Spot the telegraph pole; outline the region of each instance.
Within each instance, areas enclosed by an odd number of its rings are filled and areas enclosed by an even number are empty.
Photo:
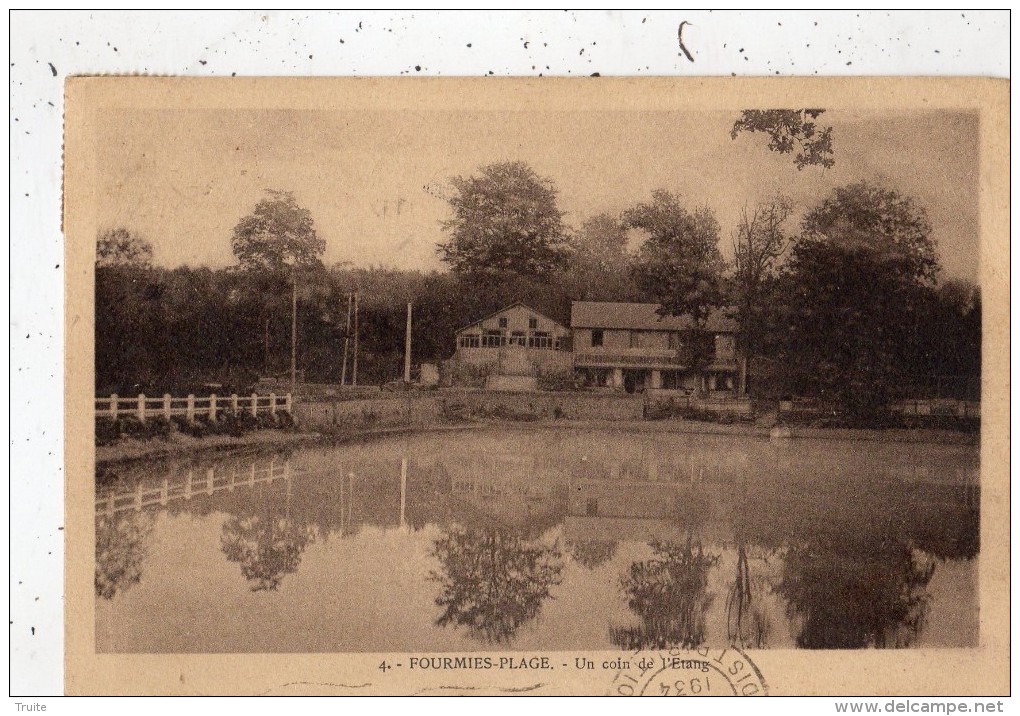
[[[297,333],[296,323],[297,317],[296,269],[296,264],[292,268],[292,299],[291,354],[291,391],[292,397],[296,392],[296,355]]]
[[[344,341],[343,358],[341,380],[341,386],[346,385],[347,364],[348,356],[348,350],[350,339],[351,322],[352,314],[352,304],[353,294],[347,293],[347,312],[344,336]]]
[[[408,301],[407,308],[406,326],[405,349],[404,372],[404,383],[411,383],[411,338],[412,316],[412,304]]]
[[[352,380],[352,385],[357,387],[358,361],[359,339],[359,293],[355,290],[354,297],[354,340]]]

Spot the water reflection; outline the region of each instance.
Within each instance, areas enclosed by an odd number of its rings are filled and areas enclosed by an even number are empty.
[[[221,550],[229,561],[240,565],[242,575],[249,584],[251,591],[275,591],[279,586],[283,576],[296,572],[301,562],[301,555],[314,539],[314,529],[282,516],[270,514],[241,517],[232,515],[223,525],[221,541]]]
[[[563,566],[558,544],[547,546],[539,542],[527,541],[519,535],[495,530],[470,530],[455,527],[445,529],[442,537],[435,540],[433,553],[442,567],[430,574],[430,579],[440,584],[441,590],[434,603],[444,610],[435,623],[439,626],[455,625],[465,627],[473,637],[489,644],[508,643],[523,625],[536,617],[554,585],[559,584]]]
[[[583,539],[569,543],[569,551],[571,559],[578,564],[589,570],[594,570],[613,559],[616,555],[618,548],[618,542],[610,540],[590,539]]]
[[[97,611],[97,621],[130,614],[147,624],[158,611],[168,623],[137,631],[118,628],[119,647],[100,642],[99,650],[188,650],[193,618],[221,650],[379,650],[500,648],[623,649],[738,645],[743,648],[854,648],[976,644],[976,567],[979,517],[975,451],[934,446],[879,445],[864,451],[852,443],[803,442],[789,447],[728,437],[511,431],[383,441],[341,448],[316,448],[285,454],[155,463],[108,476],[96,491],[96,595],[113,610]],[[230,634],[224,625],[258,606],[258,640],[248,627]],[[273,612],[305,620],[301,630],[290,628]],[[159,609],[180,599],[189,600],[186,609]]]
[[[930,599],[926,589],[936,569],[934,559],[922,553],[918,554],[905,543],[888,540],[870,539],[838,544],[818,542],[792,547],[784,554],[782,580],[775,589],[787,600],[787,612],[799,625],[796,638],[797,647],[813,649],[841,649],[870,647],[899,648],[910,646],[916,641],[924,625]]]
[[[98,597],[108,600],[141,581],[143,564],[148,551],[147,543],[153,529],[153,516],[148,513],[133,511],[116,514],[97,514],[95,522],[96,556],[95,577],[95,592]]]
[[[752,574],[752,562],[747,545],[741,541],[737,544],[736,575],[727,597],[726,608],[727,640],[730,644],[743,648],[767,649],[772,626],[772,620],[763,604],[763,597],[774,590],[767,576]],[[760,561],[767,561],[766,557]]]
[[[705,616],[714,596],[707,591],[709,570],[719,563],[719,555],[706,552],[702,544],[689,536],[685,542],[650,542],[654,558],[633,563],[621,582],[628,599],[628,606],[641,620],[640,626],[634,627],[614,626],[610,628],[610,638],[613,644],[627,650],[673,648],[696,648],[705,642]]]

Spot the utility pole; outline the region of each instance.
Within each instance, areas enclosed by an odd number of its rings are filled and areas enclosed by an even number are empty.
[[[347,312],[344,336],[343,363],[342,365],[341,386],[346,385],[348,350],[350,339],[351,322],[352,314],[352,302],[353,294],[347,293]]]
[[[406,328],[405,347],[404,374],[404,383],[411,383],[411,338],[412,316],[412,304],[408,301],[407,308]]]
[[[352,386],[357,386],[358,362],[359,338],[359,292],[355,291],[354,296],[354,341],[353,358],[352,381]]]
[[[269,348],[269,332],[270,320],[267,316],[265,320],[264,335],[264,358],[263,375],[268,377],[270,373],[269,372],[270,357]]]
[[[296,392],[296,361],[297,329],[296,327],[297,311],[296,276],[296,266],[292,266],[292,299],[291,354],[291,391],[292,397]]]

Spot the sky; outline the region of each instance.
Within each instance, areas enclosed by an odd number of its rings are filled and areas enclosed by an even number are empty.
[[[444,268],[434,249],[445,237],[440,223],[449,216],[450,177],[470,175],[493,161],[522,160],[555,183],[566,224],[576,227],[599,212],[619,213],[662,188],[678,194],[689,207],[712,208],[721,226],[721,248],[726,256],[741,210],[779,192],[793,199],[796,214],[789,227],[795,231],[802,215],[839,185],[873,180],[912,197],[928,212],[943,268],[942,277],[979,281],[978,115],[931,110],[859,115],[833,109],[818,119],[833,126],[835,167],[795,169],[791,156],[768,152],[765,134],[730,136],[733,112],[669,111],[552,112],[544,111],[409,111],[232,110],[107,110],[97,142],[100,228],[125,227],[152,243],[155,263],[163,266],[232,264],[231,231],[268,189],[289,190],[313,215],[318,233],[326,242],[324,262],[427,270]]]

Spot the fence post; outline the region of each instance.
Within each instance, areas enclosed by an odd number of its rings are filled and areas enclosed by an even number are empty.
[[[257,417],[258,411],[258,397],[257,393],[253,393],[251,397],[251,413],[253,417]]]
[[[170,394],[164,394],[163,399],[163,411],[165,419],[169,422],[172,416],[172,398]]]
[[[269,397],[270,405],[270,411],[271,415],[275,417],[276,411],[276,393],[271,392]]]
[[[231,410],[233,415],[236,416],[238,413],[238,396],[236,393],[231,395]]]
[[[119,399],[118,395],[115,393],[110,395],[110,416],[113,421],[116,421],[118,417]]]
[[[144,423],[146,418],[145,414],[146,410],[146,399],[144,393],[138,395],[137,417],[140,422]]]
[[[292,394],[287,392],[285,399],[285,409],[289,415],[293,416],[292,403]]]
[[[195,398],[194,394],[189,394],[187,397],[187,408],[186,417],[188,422],[190,423],[194,422],[195,414]]]
[[[208,417],[210,422],[216,422],[217,406],[217,397],[215,393],[212,393],[209,398],[209,408]]]

